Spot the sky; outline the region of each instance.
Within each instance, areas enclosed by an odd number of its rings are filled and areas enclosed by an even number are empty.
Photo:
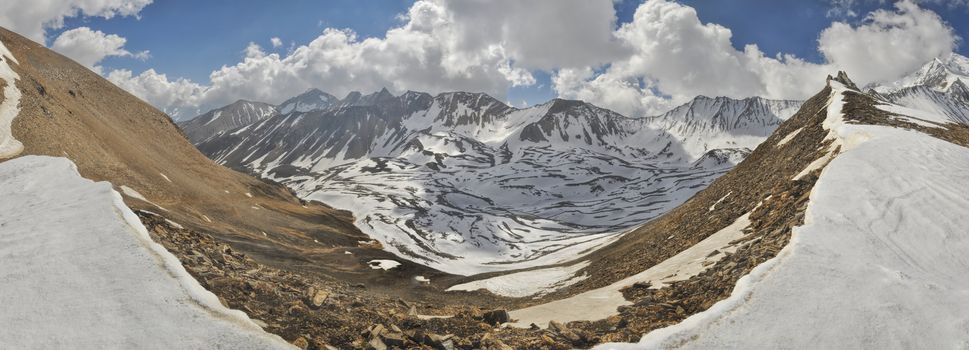
[[[657,114],[699,95],[804,99],[818,90],[826,75],[844,69],[860,84],[895,80],[936,56],[966,52],[961,38],[969,36],[969,0],[827,0],[805,1],[748,0],[534,0],[463,0],[348,0],[271,2],[254,0],[8,0],[0,4],[0,25],[18,32],[72,58],[175,117],[184,119],[242,98],[275,103],[314,87],[341,97],[350,91],[371,92],[386,87],[396,94],[411,90],[435,93],[458,90],[488,93],[519,107],[542,103],[554,97],[582,99],[634,117]]]

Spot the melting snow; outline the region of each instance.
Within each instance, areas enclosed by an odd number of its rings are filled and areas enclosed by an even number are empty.
[[[718,205],[728,197],[732,194],[732,190],[725,195],[719,199],[712,205],[710,206],[708,211],[712,211],[715,210],[717,205]],[[674,236],[670,236],[671,239]]]
[[[788,134],[777,143],[777,146],[782,146],[788,143],[789,142],[801,132],[803,128],[799,128],[794,131]]]
[[[372,269],[376,269],[389,270],[397,267],[401,265],[399,262],[392,260],[376,259],[378,260],[373,260],[369,261],[369,265]]]
[[[520,327],[529,327],[532,322],[543,327],[553,320],[565,323],[571,321],[604,319],[617,313],[616,309],[621,306],[630,304],[623,296],[620,290],[635,283],[648,282],[655,288],[662,288],[666,283],[688,279],[704,271],[724,256],[723,252],[734,252],[737,246],[730,246],[731,242],[743,237],[743,229],[750,225],[749,214],[745,214],[730,225],[713,234],[695,245],[664,261],[640,273],[624,279],[605,287],[584,292],[572,297],[513,311],[510,318],[517,320],[513,325]],[[711,254],[716,251],[722,252],[719,254]]]
[[[0,159],[9,158],[18,155],[23,149],[23,144],[14,138],[12,134],[12,123],[14,119],[20,112],[19,102],[22,95],[15,83],[19,79],[19,75],[13,71],[9,64],[10,61],[19,64],[11,52],[0,41],[0,78],[5,84],[3,88],[3,100],[0,104]]]
[[[125,195],[142,201],[151,204],[160,209],[167,211],[165,208],[155,203],[150,201],[137,191],[125,185],[121,185],[120,188]]]
[[[524,297],[538,294],[543,295],[586,279],[587,275],[573,276],[580,270],[588,266],[588,261],[569,266],[546,268],[513,273],[452,286],[446,291],[472,291],[480,289],[485,289],[497,295],[512,297]]]
[[[94,182],[80,177],[73,163],[63,158],[27,156],[0,164],[0,249],[3,262],[0,266],[0,325],[0,344],[11,349],[47,348],[115,348],[186,349],[195,348],[286,349],[293,348],[278,337],[264,332],[242,312],[225,308],[214,294],[207,291],[187,273],[174,256],[152,241],[135,214],[125,206],[120,195],[106,182]]]

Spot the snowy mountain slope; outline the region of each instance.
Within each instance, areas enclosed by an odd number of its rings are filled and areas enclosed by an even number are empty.
[[[952,87],[947,91],[939,91],[927,86],[916,86],[903,88],[895,92],[880,95],[881,97],[890,102],[910,108],[930,112],[945,117],[951,121],[965,124],[969,124],[969,90],[963,82],[960,80],[953,83]]]
[[[889,102],[915,109],[926,111],[943,116],[954,122],[969,124],[969,85],[969,58],[954,53],[944,58],[937,58],[927,63],[918,70],[896,81],[883,84],[874,84],[867,87],[867,91]]]
[[[213,110],[187,121],[179,122],[179,126],[192,143],[198,143],[219,134],[259,121],[277,114],[276,107],[265,103],[240,100],[226,106]]]
[[[686,150],[694,155],[714,149],[743,148],[753,149],[776,129],[778,125],[792,116],[801,106],[802,101],[782,100],[771,100],[755,97],[738,100],[723,97],[711,98],[704,96],[698,96],[690,102],[661,115],[648,118],[651,126],[668,132],[681,142]]]
[[[294,348],[278,337],[264,332],[242,312],[225,308],[216,296],[207,291],[189,275],[176,258],[159,245],[153,242],[135,214],[125,206],[120,195],[106,182],[95,183],[80,176],[73,163],[64,158],[27,156],[0,163],[0,220],[3,224],[0,230],[0,256],[4,257],[0,269],[0,302],[5,306],[0,315],[0,343],[6,348],[136,348],[149,349],[200,348],[279,349]]]
[[[278,105],[277,110],[282,114],[286,114],[294,111],[301,112],[305,112],[317,109],[325,109],[339,103],[339,99],[331,95],[316,89],[309,89],[304,93],[289,99]]]
[[[730,297],[674,326],[649,333],[636,345],[605,344],[602,349],[635,348],[887,348],[958,348],[966,344],[969,285],[964,273],[969,267],[969,236],[964,234],[969,218],[964,214],[969,202],[969,129],[950,122],[945,116],[877,102],[833,81],[824,126],[837,147],[821,158],[829,159],[811,194],[803,226],[796,228],[790,243],[777,257],[765,263],[740,280]]]
[[[872,84],[866,87],[865,90],[874,90],[879,93],[892,93],[909,87],[922,86],[930,88],[937,91],[944,92],[950,91],[956,82],[961,81],[964,85],[969,79],[969,58],[956,53],[952,53],[945,57],[936,58],[926,63],[919,69],[907,75],[896,81],[892,82],[877,84]]]
[[[385,90],[364,97],[352,94],[335,107],[283,114],[240,128],[198,144],[199,149],[218,162],[286,184],[304,198],[316,200],[355,212],[358,226],[396,254],[450,273],[470,274],[556,263],[608,243],[619,234],[675,207],[738,162],[799,105],[791,101],[700,99],[669,114],[652,118],[633,119],[580,101],[554,100],[530,108],[515,109],[487,95],[459,92],[430,95],[411,91],[395,97]],[[719,139],[717,144],[694,142],[690,151],[682,149],[682,142]],[[661,128],[676,128],[679,137]]]

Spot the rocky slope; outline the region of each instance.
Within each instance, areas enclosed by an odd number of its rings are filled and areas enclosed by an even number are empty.
[[[315,271],[362,281],[383,277],[367,265],[369,260],[393,257],[375,246],[361,246],[359,242],[370,239],[352,225],[352,216],[347,212],[299,199],[284,187],[219,166],[200,153],[182,134],[178,128],[167,116],[78,64],[12,32],[0,29],[0,39],[11,54],[2,59],[17,76],[5,85],[23,96],[4,92],[4,102],[16,102],[12,97],[19,97],[19,110],[12,119],[11,136],[24,146],[20,155],[45,155],[68,158],[74,162],[83,177],[99,181],[109,181],[123,194],[129,207],[161,213],[174,222],[206,232],[263,262],[292,267],[312,261]],[[352,257],[345,255],[345,250],[359,253]]]
[[[623,232],[673,208],[734,165],[800,104],[794,101],[742,100],[700,98],[672,112],[652,118],[633,119],[580,101],[555,100],[531,108],[515,109],[485,94],[454,92],[434,96],[410,91],[397,97],[385,90],[369,95],[352,94],[329,107],[275,116],[196,143],[199,149],[220,163],[286,184],[303,198],[317,200],[356,213],[356,225],[397,255],[452,273],[469,274],[556,263],[609,242]]]

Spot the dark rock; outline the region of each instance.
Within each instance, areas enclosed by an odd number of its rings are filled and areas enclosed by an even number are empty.
[[[388,346],[402,348],[406,348],[407,342],[405,336],[401,333],[386,331],[379,335],[379,337],[382,342]]]
[[[507,311],[503,309],[499,309],[486,312],[483,315],[483,321],[491,325],[499,325],[510,321],[510,317]]]

